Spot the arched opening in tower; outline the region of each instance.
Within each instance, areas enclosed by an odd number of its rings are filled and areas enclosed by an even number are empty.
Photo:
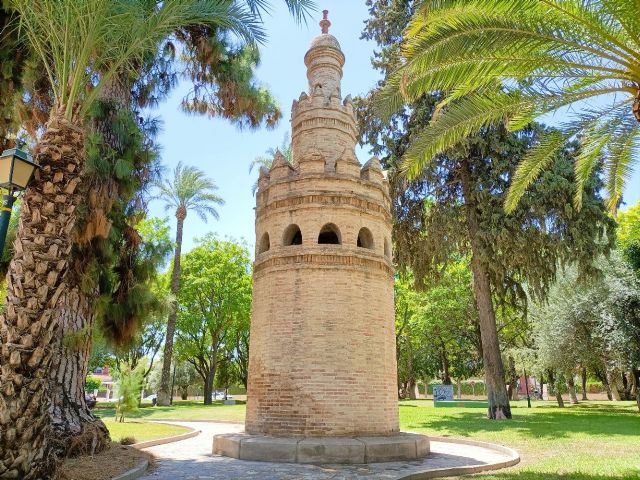
[[[359,232],[357,240],[357,246],[362,248],[373,249],[374,247],[373,237],[371,232],[367,227],[362,227]]]
[[[265,232],[262,236],[259,244],[259,248],[258,253],[263,253],[269,250],[270,248],[270,243],[269,234]]]
[[[283,238],[283,245],[285,246],[302,245],[302,235],[300,229],[296,224],[291,224],[293,225],[289,225],[285,231]]]
[[[331,223],[324,225],[320,231],[318,238],[318,244],[341,244],[340,232],[337,226]]]

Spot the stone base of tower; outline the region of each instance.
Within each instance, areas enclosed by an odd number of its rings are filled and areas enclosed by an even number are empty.
[[[214,436],[212,453],[242,460],[287,463],[316,464],[359,464],[414,460],[426,457],[429,453],[429,439],[424,435],[402,432],[397,434],[385,436],[339,437],[278,437],[244,434],[223,434]]]

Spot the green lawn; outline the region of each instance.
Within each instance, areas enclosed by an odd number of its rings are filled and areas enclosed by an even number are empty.
[[[535,402],[532,409],[526,408],[526,402],[516,402],[512,404],[513,419],[509,421],[492,421],[484,418],[484,409],[467,408],[434,408],[431,400],[401,401],[400,406],[401,430],[417,431],[436,436],[466,437],[503,444],[517,449],[521,453],[522,463],[508,470],[475,477],[485,480],[577,480],[640,479],[640,416],[634,402],[586,402],[560,409],[552,402]],[[130,416],[139,419],[163,419],[244,422],[245,405],[224,406],[219,402],[211,406],[205,406],[200,402],[178,401],[171,407],[145,407]],[[100,416],[114,418],[114,409],[96,408]]]
[[[214,421],[244,423],[245,411],[245,405],[223,405],[222,401],[215,401],[213,405],[206,406],[200,401],[178,401],[174,401],[173,405],[169,407],[159,407],[145,406],[127,415],[133,419],[166,420],[205,421]],[[101,418],[115,417],[115,409],[98,404],[94,411]]]
[[[109,430],[113,441],[118,442],[123,438],[132,437],[138,442],[146,441],[188,433],[191,429],[175,425],[170,425],[152,422],[145,422],[138,420],[128,420],[123,423],[116,422],[113,418],[103,418],[105,424]]]
[[[568,406],[563,409],[558,408],[554,402],[535,402],[530,410],[526,406],[526,401],[514,402],[512,406],[513,419],[509,421],[492,421],[483,417],[484,410],[457,408],[434,409],[431,401],[401,401],[400,408],[401,430],[416,431],[439,436],[466,437],[503,444],[518,449],[522,459],[521,463],[512,469],[475,477],[485,480],[578,480],[640,479],[640,415],[634,402],[582,402],[576,406]]]

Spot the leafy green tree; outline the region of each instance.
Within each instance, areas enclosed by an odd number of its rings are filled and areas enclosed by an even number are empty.
[[[621,249],[624,257],[638,274],[640,274],[640,201],[633,206],[624,211],[619,212],[617,219],[618,224],[617,233],[617,240],[619,248]]]
[[[594,371],[603,370],[614,398],[637,398],[640,393],[640,371],[637,367],[640,361],[640,281],[616,253],[609,259],[601,258],[596,261],[602,276],[582,281],[575,268],[568,269],[551,289],[547,303],[533,305],[531,315],[534,325],[533,337],[538,360],[543,368],[562,374],[567,381],[573,402],[577,401],[572,381],[578,366],[585,366]],[[631,372],[632,382],[627,382],[624,372]]]
[[[403,170],[415,179],[441,153],[495,123],[505,120],[509,131],[521,130],[537,118],[552,112],[561,113],[565,119],[560,130],[545,131],[521,160],[505,202],[508,211],[512,212],[525,191],[545,169],[551,168],[558,152],[563,150],[568,139],[579,138],[582,147],[575,159],[575,180],[577,187],[573,203],[578,209],[583,203],[584,189],[597,165],[604,159],[609,210],[615,211],[620,203],[625,184],[638,160],[637,151],[640,134],[640,54],[638,8],[636,1],[613,0],[448,0],[419,2],[406,31],[402,65],[390,78],[380,100],[382,111],[394,112],[405,102],[412,103],[433,92],[444,92],[432,121],[417,134],[404,156]]]
[[[175,384],[180,394],[182,400],[187,400],[189,387],[193,387],[197,385],[201,384],[201,380],[198,375],[198,374],[193,365],[188,362],[183,361],[176,364],[175,373]]]
[[[129,365],[123,364],[117,371],[115,375],[117,383],[117,388],[116,417],[119,422],[124,423],[126,415],[138,409],[143,383],[143,372],[146,366],[141,364],[134,368]]]
[[[229,241],[222,241],[210,235],[202,240],[199,245],[183,256],[181,284],[178,294],[178,317],[176,333],[176,352],[178,360],[189,362],[199,374],[204,384],[204,404],[211,404],[214,381],[220,356],[229,351],[233,343],[233,334],[239,318],[247,318],[251,308],[251,263],[248,250],[245,246]]]
[[[518,163],[549,129],[536,124],[517,134],[510,133],[501,125],[487,126],[478,135],[467,138],[464,143],[424,164],[416,179],[409,183],[403,178],[400,161],[433,116],[439,97],[425,95],[394,113],[388,123],[375,116],[375,98],[401,60],[398,44],[413,12],[413,1],[369,2],[371,17],[362,36],[377,41],[381,48],[374,58],[374,66],[382,70],[384,77],[377,89],[357,103],[364,143],[370,144],[389,172],[393,201],[395,253],[399,267],[412,270],[419,286],[424,285],[424,279],[437,278],[445,265],[457,258],[470,258],[489,405],[489,418],[509,418],[511,414],[505,383],[497,320],[501,315],[507,320],[525,312],[527,300],[524,285],[537,297],[544,297],[556,274],[559,262],[576,261],[586,273],[590,270],[592,257],[610,247],[613,237],[603,238],[607,230],[614,228],[597,193],[601,185],[591,176],[581,211],[572,207],[573,159],[577,153],[574,145],[554,156],[552,167],[534,182],[516,210],[507,215],[503,207],[510,181]]]
[[[157,181],[154,185],[158,192],[155,197],[163,201],[167,210],[174,209],[177,222],[175,248],[170,291],[177,299],[180,286],[181,268],[181,254],[184,222],[190,209],[206,222],[208,216],[219,218],[215,205],[224,205],[223,199],[214,193],[218,188],[213,180],[209,179],[204,172],[195,167],[184,166],[179,162],[173,173],[173,178]],[[158,393],[158,405],[167,406],[170,402],[170,371],[177,314],[177,303],[175,303],[170,310],[167,325],[164,349],[162,377],[160,389]]]
[[[102,380],[99,378],[92,376],[88,376],[85,380],[85,391],[87,392],[91,392],[91,393],[98,389],[102,384]]]
[[[476,309],[470,287],[471,279],[467,261],[459,261],[448,266],[440,277],[419,290],[414,289],[412,278],[396,279],[396,328],[399,384],[401,392],[414,399],[415,386],[418,380],[437,377],[445,384],[452,384],[452,377],[460,380],[478,373],[481,366],[481,351]]]

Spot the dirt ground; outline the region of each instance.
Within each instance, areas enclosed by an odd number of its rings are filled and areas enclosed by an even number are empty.
[[[110,448],[100,453],[93,456],[86,456],[68,459],[61,465],[60,480],[108,480],[133,468],[146,459],[152,462],[153,458],[152,456],[144,452],[131,447],[112,443]]]

